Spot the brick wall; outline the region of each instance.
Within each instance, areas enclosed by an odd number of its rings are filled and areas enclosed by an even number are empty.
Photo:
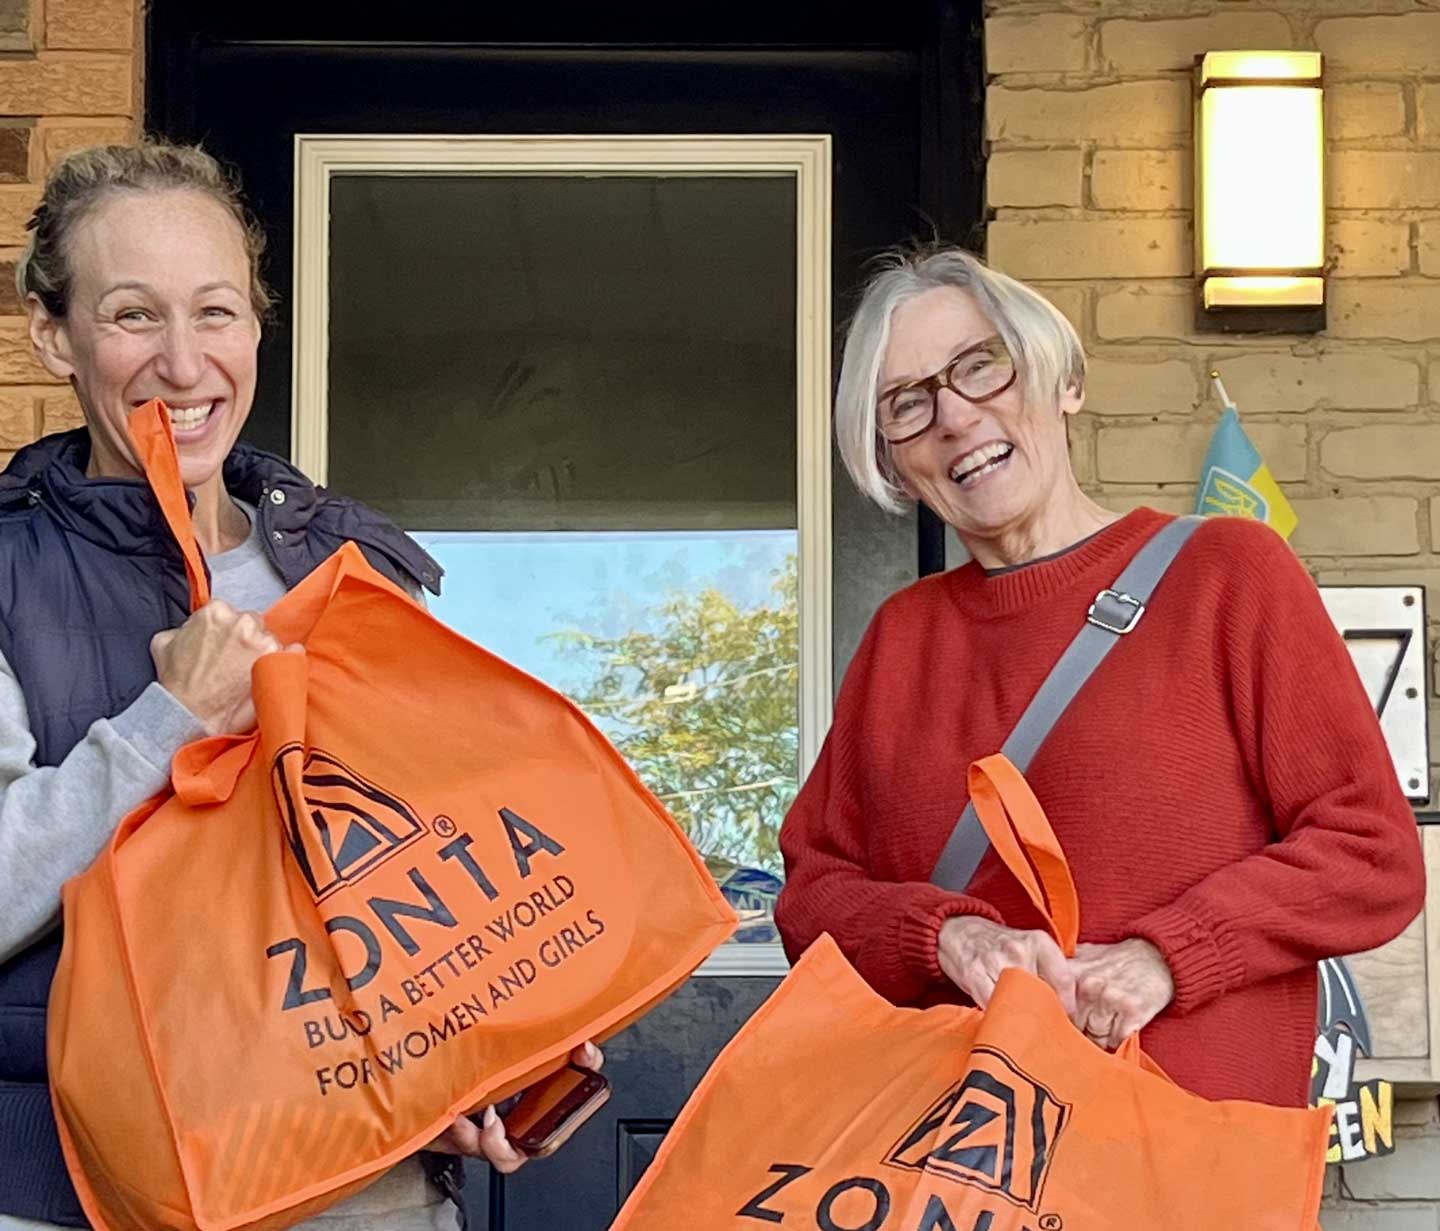
[[[1075,462],[1083,484],[1104,504],[1124,510],[1140,503],[1186,512],[1218,409],[1209,393],[1207,372],[1220,370],[1251,434],[1300,515],[1293,544],[1321,581],[1426,584],[1435,680],[1440,683],[1440,186],[1440,81],[1440,20],[1440,14],[1402,0],[1338,0],[1184,3],[1174,0],[992,0],[987,21],[989,258],[1000,268],[1038,284],[1075,323],[1093,360],[1086,412],[1074,428]],[[1329,329],[1309,337],[1223,337],[1192,332],[1191,66],[1197,52],[1252,48],[1316,49],[1326,54],[1330,281]],[[1437,1231],[1440,1227],[1440,1131],[1434,1099],[1400,1104],[1401,1140],[1396,1156],[1330,1174],[1325,1231]],[[1432,782],[1440,788],[1440,699],[1430,699]]]
[[[45,432],[79,424],[78,408],[66,385],[57,385],[32,356],[22,309],[13,289],[14,264],[25,238],[25,224],[37,200],[46,170],[67,148],[133,137],[139,103],[136,8],[133,0],[0,0],[0,465],[19,447]]]

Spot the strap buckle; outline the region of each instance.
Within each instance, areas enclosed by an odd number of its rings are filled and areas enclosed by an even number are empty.
[[[1115,635],[1123,635],[1132,631],[1146,610],[1144,602],[1126,593],[1108,588],[1099,592],[1087,613],[1087,622]]]

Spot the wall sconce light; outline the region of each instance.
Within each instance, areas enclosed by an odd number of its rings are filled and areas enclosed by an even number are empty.
[[[1325,230],[1322,59],[1320,53],[1277,51],[1225,51],[1197,56],[1195,124],[1197,291],[1197,330],[1230,332],[1312,332],[1325,328]]]

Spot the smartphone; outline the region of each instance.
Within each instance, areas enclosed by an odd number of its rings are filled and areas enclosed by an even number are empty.
[[[598,1072],[569,1062],[565,1067],[524,1091],[519,1100],[502,1118],[508,1136],[515,1146],[531,1157],[546,1157],[560,1148],[610,1097],[611,1089],[608,1079]]]

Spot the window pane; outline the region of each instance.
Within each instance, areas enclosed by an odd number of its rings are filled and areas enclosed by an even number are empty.
[[[790,178],[736,177],[338,176],[332,184],[329,482],[383,509],[408,526],[437,529],[559,529],[786,528],[795,526],[795,192]]]
[[[456,629],[576,699],[686,829],[744,920],[740,940],[774,941],[771,911],[779,883],[778,827],[798,785],[798,615],[796,597],[796,451],[795,188],[791,177],[342,175],[331,184],[329,482],[379,507],[415,533],[447,569],[446,592],[431,610]]]
[[[605,733],[681,824],[742,916],[741,941],[775,940],[770,918],[782,871],[778,848],[778,826],[796,792],[798,779],[796,545],[793,531],[546,533],[416,532],[447,570],[445,593],[430,605],[434,614],[463,634],[572,697]]]

